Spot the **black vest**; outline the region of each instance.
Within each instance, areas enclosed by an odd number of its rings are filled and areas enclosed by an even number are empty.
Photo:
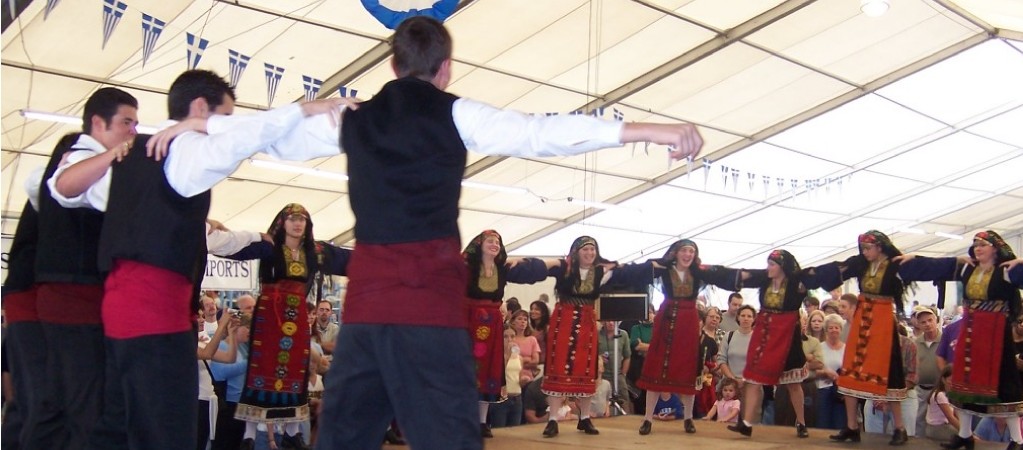
[[[389,82],[372,99],[361,104],[359,109],[346,111],[342,122],[341,145],[348,156],[350,200],[356,218],[355,237],[360,242],[374,244],[416,242],[458,236],[457,218],[461,179],[464,173],[467,152],[452,118],[452,107],[457,97],[440,90],[428,82],[413,78],[404,78]]]
[[[99,265],[101,270],[110,271],[114,259],[125,259],[147,264],[175,272],[185,276],[194,283],[200,282],[206,258],[205,222],[210,206],[210,192],[206,191],[193,197],[182,197],[169,185],[164,172],[164,160],[157,161],[146,156],[145,144],[150,136],[139,134],[129,155],[121,162],[113,165],[108,206],[100,240]]]
[[[99,237],[103,221],[103,213],[90,208],[63,208],[53,198],[46,182],[56,171],[65,153],[73,151],[72,147],[81,135],[77,133],[65,135],[55,148],[44,172],[39,201],[39,238],[35,266],[37,282],[52,282],[86,284],[102,284],[103,278],[97,266],[97,256]]]
[[[21,214],[10,249],[5,262],[8,268],[7,276],[3,284],[3,294],[28,290],[34,283],[34,267],[38,234],[38,214],[27,200]]]

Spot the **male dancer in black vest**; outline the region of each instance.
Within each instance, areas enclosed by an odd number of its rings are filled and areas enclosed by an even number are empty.
[[[388,83],[375,97],[343,115],[340,144],[329,117],[321,114],[304,121],[275,145],[302,159],[338,154],[340,146],[348,154],[349,184],[357,242],[349,268],[344,317],[330,374],[325,377],[326,390],[317,447],[323,449],[361,449],[378,447],[391,418],[396,416],[411,446],[424,448],[481,449],[473,360],[465,333],[467,318],[464,291],[467,280],[457,225],[458,203],[468,147],[485,154],[519,156],[563,156],[643,141],[674,146],[671,155],[675,160],[697,155],[703,140],[692,124],[615,123],[584,116],[531,116],[456,97],[443,91],[450,79],[451,39],[443,25],[432,19],[417,16],[400,25],[394,37],[392,65],[399,79]],[[156,135],[158,150],[166,141],[165,136]]]
[[[392,67],[398,77],[356,110],[344,112],[340,144],[348,155],[350,200],[356,217],[355,232],[357,242],[349,268],[344,317],[335,352],[335,363],[327,376],[317,449],[360,449],[377,447],[391,417],[395,416],[412,448],[481,449],[477,412],[477,396],[470,343],[465,334],[467,323],[465,288],[468,276],[461,255],[457,222],[460,187],[469,147],[481,153],[517,156],[551,156],[576,154],[643,140],[675,147],[671,156],[678,159],[696,155],[703,143],[694,125],[609,122],[585,116],[540,117],[502,110],[443,92],[451,78],[451,39],[443,24],[421,15],[402,22],[394,35]]]
[[[192,70],[179,75],[168,92],[169,119],[186,122],[171,133],[170,153],[161,161],[146,157],[144,146],[149,136],[140,136],[121,163],[111,164],[112,159],[87,158],[60,168],[51,179],[57,200],[86,199],[90,207],[106,212],[99,244],[99,268],[108,272],[102,306],[102,317],[106,339],[106,382],[103,414],[88,447],[92,449],[177,449],[194,447],[196,438],[196,385],[193,286],[200,281],[206,250],[205,223],[210,203],[210,189],[237,169],[240,163],[279,139],[306,115],[336,112],[341,100],[327,100],[287,106],[262,113],[232,118],[235,92],[223,79],[210,71]],[[201,124],[203,130],[216,136],[184,131],[193,124]],[[278,158],[289,159],[287,153],[274,153]]]
[[[38,211],[37,220],[32,221],[35,211],[26,206],[16,241],[31,231],[38,235],[32,251],[22,246],[12,266],[25,266],[31,273],[23,279],[26,284],[14,297],[18,301],[5,300],[5,306],[16,311],[30,304],[42,333],[25,342],[31,346],[23,353],[19,351],[22,336],[17,335],[12,348],[16,360],[13,368],[16,380],[27,391],[27,416],[21,434],[23,448],[82,449],[101,409],[104,372],[104,349],[100,310],[103,278],[95,263],[103,214],[95,211],[60,207],[49,194],[49,188],[43,182],[54,171],[67,153],[82,150],[101,153],[112,147],[122,147],[134,138],[138,101],[127,92],[114,88],[101,88],[88,98],[83,111],[83,133],[64,136],[54,150],[46,167],[35,171],[25,183],[31,199]],[[41,368],[34,364],[35,358],[43,358],[45,366]],[[32,230],[21,226],[33,223]]]

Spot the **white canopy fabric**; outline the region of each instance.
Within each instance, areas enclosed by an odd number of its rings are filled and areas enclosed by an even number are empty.
[[[626,121],[693,122],[707,140],[701,159],[669,165],[664,147],[628,146],[570,158],[523,159],[470,156],[461,201],[463,243],[483,229],[499,229],[513,254],[562,255],[580,233],[596,237],[606,258],[627,261],[661,254],[672,241],[684,237],[698,241],[705,262],[760,268],[769,250],[784,246],[806,265],[842,258],[854,252],[856,235],[869,229],[883,230],[904,250],[939,255],[962,253],[977,230],[996,229],[1020,251],[1023,219],[1023,6],[1018,0],[891,0],[891,9],[881,17],[865,17],[857,0],[465,0],[446,23],[455,39],[453,93],[531,113],[590,113]],[[33,0],[2,33],[2,142],[3,233],[13,233],[26,196],[21,186],[31,170],[44,164],[58,138],[78,126],[23,118],[22,109],[80,115],[84,100],[100,86],[121,86],[140,99],[140,121],[151,126],[166,118],[166,89],[206,42],[197,66],[229,76],[232,59],[249,61],[237,84],[239,115],[305,98],[305,86],[321,82],[316,97],[356,94],[367,99],[391,78],[387,29],[351,0],[284,1]],[[211,215],[233,229],[264,230],[283,204],[300,201],[312,212],[317,235],[349,246],[354,240],[346,183],[336,178],[346,171],[345,155],[278,168],[245,162],[231,178],[215,187]],[[282,73],[271,98],[267,72]],[[148,37],[143,31],[144,14],[152,18]]]

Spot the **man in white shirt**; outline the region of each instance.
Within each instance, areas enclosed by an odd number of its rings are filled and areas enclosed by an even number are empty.
[[[194,365],[193,300],[205,261],[206,247],[205,223],[210,201],[209,189],[237,169],[241,162],[284,136],[307,115],[335,112],[343,100],[309,102],[237,118],[227,117],[234,110],[234,92],[223,79],[210,71],[186,71],[172,84],[168,96],[170,119],[186,123],[163,136],[172,139],[168,156],[160,162],[146,157],[144,147],[148,137],[139,137],[130,152],[120,147],[115,155],[75,152],[47,182],[56,200],[66,207],[87,207],[106,212],[99,247],[99,268],[108,272],[103,299],[102,319],[106,341],[106,373],[117,375],[107,381],[103,414],[89,444],[92,449],[127,448],[179,449],[196,445],[196,407],[192,400],[197,383]],[[184,130],[199,123],[214,136]],[[287,152],[269,151],[281,159],[294,159]]]

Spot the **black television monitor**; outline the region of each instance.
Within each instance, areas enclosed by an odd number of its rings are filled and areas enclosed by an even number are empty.
[[[647,313],[650,302],[649,297],[646,293],[616,293],[614,294],[605,294],[600,296],[596,303],[596,310],[598,319],[602,321],[610,321],[647,320]]]

